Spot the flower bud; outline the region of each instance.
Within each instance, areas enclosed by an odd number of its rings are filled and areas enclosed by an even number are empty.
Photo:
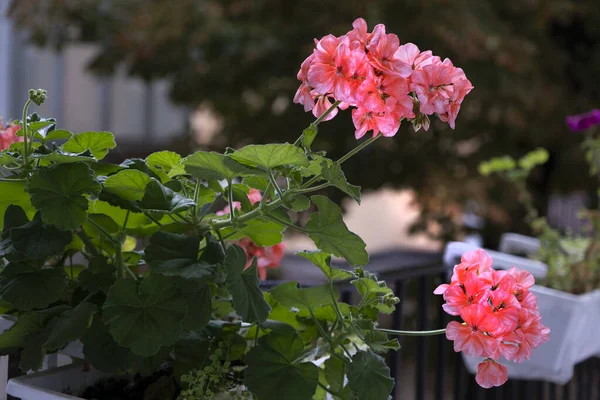
[[[30,89],[29,92],[29,99],[39,106],[46,100],[47,95],[47,91],[42,89],[36,89],[38,90]]]

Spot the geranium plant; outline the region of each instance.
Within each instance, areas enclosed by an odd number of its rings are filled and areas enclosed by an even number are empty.
[[[116,146],[111,132],[72,133],[56,127],[56,121],[27,113],[31,103],[42,104],[47,93],[32,89],[16,134],[20,138],[0,153],[0,164],[8,174],[0,180],[1,263],[0,296],[4,312],[19,316],[14,327],[0,335],[0,348],[21,348],[21,369],[40,369],[45,355],[62,349],[68,342],[81,340],[86,362],[97,369],[115,374],[165,372],[146,390],[184,399],[205,399],[224,391],[237,398],[294,399],[324,398],[328,393],[338,399],[387,399],[395,383],[381,355],[400,346],[387,335],[444,334],[444,329],[427,332],[392,331],[378,328],[378,315],[392,313],[398,300],[389,288],[364,268],[369,259],[364,241],[345,226],[340,208],[325,196],[314,193],[332,185],[359,202],[360,188],[349,183],[341,167],[345,161],[382,136],[394,136],[403,120],[428,130],[432,114],[453,126],[462,101],[472,87],[462,70],[411,44],[400,45],[397,37],[379,25],[369,34],[364,20],[358,19],[349,33],[341,37],[327,36],[317,41],[314,53],[304,62],[298,76],[302,82],[295,99],[317,117],[295,143],[252,145],[219,153],[199,151],[185,158],[164,150],[143,159],[129,159],[118,165],[99,162]],[[445,292],[449,302],[475,278],[479,294],[465,298],[463,308],[451,308],[465,318],[465,340],[485,341],[485,354],[493,360],[501,351],[499,346],[519,346],[521,339],[509,335],[522,327],[517,321],[530,276],[493,273],[486,258],[459,268],[459,275]],[[323,272],[329,283],[312,287],[300,287],[296,281],[281,284],[266,292],[261,291],[257,270],[280,261],[282,234],[288,227],[310,236],[318,250],[298,252]],[[350,106],[358,139],[371,130],[373,135],[337,161],[311,149],[320,124]],[[338,281],[351,281],[362,299],[355,306],[339,302]],[[506,381],[500,367],[487,363],[477,380],[488,386]],[[489,323],[477,331],[471,315],[475,303]],[[312,212],[306,226],[294,225],[289,213]],[[332,257],[344,258],[353,269],[345,270],[332,266]],[[462,334],[455,329],[447,335],[456,342]]]

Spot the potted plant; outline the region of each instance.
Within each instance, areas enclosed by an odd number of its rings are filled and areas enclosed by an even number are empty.
[[[582,214],[588,219],[593,228],[588,236],[564,235],[549,225],[545,217],[539,217],[525,182],[533,168],[548,161],[548,153],[543,149],[538,149],[517,160],[507,156],[492,159],[480,165],[480,172],[485,175],[496,174],[514,184],[518,191],[518,198],[527,211],[527,221],[538,237],[534,238],[511,233],[503,235],[500,245],[500,252],[495,257],[506,257],[511,253],[529,256],[534,260],[513,256],[513,265],[522,268],[535,260],[547,265],[547,273],[540,279],[539,284],[531,288],[538,298],[538,305],[545,322],[553,331],[552,339],[529,359],[520,364],[506,363],[510,377],[549,380],[563,385],[572,378],[575,364],[600,354],[600,343],[593,332],[600,323],[600,260],[598,250],[600,234],[599,216],[597,210],[582,210]],[[598,173],[597,165],[599,141],[590,134],[584,142],[587,158],[590,163],[592,175]],[[573,129],[592,127],[600,112],[594,112],[580,116],[570,117],[569,127]],[[468,370],[474,374],[478,360],[474,358],[464,357]]]
[[[72,133],[56,127],[56,121],[27,113],[31,103],[42,104],[47,93],[32,89],[16,134],[23,138],[0,153],[0,159],[9,176],[0,179],[1,250],[0,297],[7,311],[19,318],[13,327],[0,335],[0,348],[20,348],[22,370],[40,369],[43,357],[79,340],[83,345],[83,363],[11,379],[7,392],[24,399],[66,399],[74,396],[109,397],[114,391],[144,393],[145,398],[175,399],[228,398],[293,399],[327,398],[385,400],[395,384],[381,354],[399,349],[398,341],[387,336],[445,334],[445,330],[414,332],[386,330],[377,326],[379,313],[391,313],[398,300],[389,288],[363,267],[369,262],[364,241],[346,228],[340,207],[317,191],[334,186],[359,202],[360,188],[349,183],[341,167],[346,160],[383,136],[394,136],[403,120],[427,131],[431,114],[453,126],[462,101],[472,88],[462,70],[409,43],[400,47],[397,37],[379,25],[369,34],[365,21],[359,18],[350,32],[342,37],[324,36],[302,66],[298,76],[302,82],[294,100],[317,117],[294,143],[251,145],[222,153],[199,151],[185,158],[166,150],[116,165],[99,162],[116,146],[111,132]],[[283,233],[288,227],[311,237],[318,250],[298,252],[323,272],[328,283],[312,287],[299,287],[297,282],[283,283],[266,292],[260,290],[257,270],[260,257],[267,257],[265,268],[277,260]],[[350,105],[358,139],[371,130],[373,135],[337,161],[312,148],[320,124]],[[494,334],[497,344],[475,353],[488,355],[477,378],[486,388],[506,381],[506,370],[493,361],[497,347],[506,339],[505,331],[481,332],[466,337],[474,341]],[[350,281],[362,298],[356,306],[338,302],[337,281]],[[485,303],[473,305],[487,316],[490,327],[498,328],[504,319]],[[311,212],[306,226],[295,225],[288,213]],[[344,258],[353,269],[343,270],[331,266],[332,256]],[[476,267],[460,274],[474,280]],[[490,283],[481,282],[481,290],[489,290]],[[489,264],[480,268],[492,275]]]

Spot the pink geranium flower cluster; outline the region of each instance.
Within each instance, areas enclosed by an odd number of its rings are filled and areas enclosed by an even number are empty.
[[[2,120],[0,118],[0,150],[8,149],[12,143],[24,141],[22,136],[17,136],[16,133],[20,130],[20,126],[11,124],[9,124],[5,127]]]
[[[534,283],[534,277],[528,272],[513,268],[507,271],[497,271],[492,268],[492,259],[484,250],[480,249],[463,254],[461,263],[455,266],[450,284],[441,284],[433,293],[443,295],[445,302],[443,308],[448,314],[461,317],[464,323],[453,321],[447,325],[446,334],[448,339],[454,341],[454,350],[472,356],[483,356],[487,359],[479,364],[476,380],[479,385],[485,388],[502,385],[508,380],[507,368],[495,362],[501,356],[510,361],[520,362],[531,357],[533,349],[548,341],[550,329],[542,325],[536,296],[528,290]]]
[[[246,268],[250,267],[254,258],[257,258],[257,268],[259,277],[262,281],[267,279],[267,268],[275,268],[279,267],[284,255],[285,244],[281,243],[268,247],[256,245],[250,238],[242,238],[235,243],[244,249],[247,259]],[[261,201],[262,195],[260,191],[252,188],[248,194],[248,199],[252,205]],[[230,211],[229,206],[223,209],[215,214],[220,215],[227,215]],[[240,211],[241,207],[240,202],[233,202],[234,208]]]
[[[384,25],[378,25],[369,33],[364,19],[360,18],[353,22],[353,30],[340,37],[328,35],[319,40],[315,39],[316,47],[313,52],[302,64],[297,76],[301,83],[293,101],[304,106],[305,111],[312,111],[316,117],[320,117],[337,101],[342,110],[352,105],[352,118],[356,130],[355,135],[357,139],[372,130],[374,136],[380,132],[385,136],[395,136],[403,119],[411,121],[417,131],[422,127],[427,131],[430,124],[428,116],[435,114],[453,128],[463,99],[474,88],[461,69],[455,67],[449,59],[442,60],[430,51],[420,51],[416,45],[409,43],[402,45],[395,34],[387,33]],[[337,113],[337,108],[323,119],[332,119]]]

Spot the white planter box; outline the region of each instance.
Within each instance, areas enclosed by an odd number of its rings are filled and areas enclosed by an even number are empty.
[[[83,371],[83,364],[79,363],[69,365],[10,379],[7,386],[7,394],[25,400],[68,400],[83,399],[74,395],[69,395],[61,392],[68,391],[75,394],[79,394],[87,387],[94,384],[97,380],[108,375],[90,367],[88,371]]]
[[[518,364],[504,360],[498,362],[507,367],[509,378],[540,380],[545,380],[560,384],[566,383],[573,377],[574,366],[578,363],[596,355],[600,354],[600,339],[597,332],[600,325],[600,289],[581,295],[575,295],[536,285],[531,290],[538,298],[538,304],[542,319],[542,323],[551,329],[549,341],[534,349],[531,359]],[[477,371],[477,365],[484,358],[478,357],[462,356],[468,371],[474,375]]]

